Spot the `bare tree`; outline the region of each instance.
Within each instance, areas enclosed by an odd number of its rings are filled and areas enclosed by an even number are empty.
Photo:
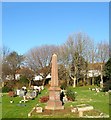
[[[71,36],[69,36],[69,37],[65,44],[64,44],[60,46],[59,47],[59,63],[63,64],[66,69],[66,76],[67,78],[66,77],[67,83],[67,87],[69,84],[70,77],[71,67],[71,63],[73,58],[74,50],[74,42]]]
[[[4,46],[3,45],[0,49],[0,56],[1,60],[0,58],[1,66],[1,73],[2,79],[3,81],[6,77],[6,74],[7,76],[10,72],[10,68],[6,61],[6,57],[10,54],[10,49],[8,47]]]
[[[90,57],[89,56],[89,52],[91,45],[92,42],[91,39],[87,34],[79,32],[80,33],[76,33],[73,38],[75,42],[75,56],[74,54],[75,58],[74,56],[75,66],[75,68],[76,76],[75,78],[77,81],[78,84],[78,81],[80,74],[82,75],[84,80],[83,79],[84,83],[86,80],[84,79],[87,79],[87,75],[86,77],[88,69],[87,66],[88,60]]]
[[[8,56],[10,53],[11,52],[9,48],[5,46],[3,46],[2,51],[3,58],[7,58],[5,57]]]
[[[56,46],[52,45],[46,45],[42,46],[33,48],[26,53],[25,57],[26,55],[26,57],[25,61],[27,66],[33,70],[34,70],[35,74],[37,74],[37,75],[41,73],[43,74],[41,74],[44,80],[43,84],[45,83],[45,79],[46,77],[50,72],[50,67],[52,54],[57,53],[58,48]]]
[[[0,82],[2,82],[2,58],[3,60],[2,52],[2,48],[0,46]],[[1,85],[1,84],[0,83],[0,85]]]
[[[90,63],[88,64],[92,64],[93,67],[91,68],[92,72],[92,85],[94,85],[94,79],[95,81],[94,76],[94,65],[97,60],[97,56],[96,55],[97,51],[97,47],[94,43],[94,41],[92,41],[92,42],[89,55],[90,55]],[[88,69],[90,69],[89,66]]]
[[[104,41],[105,42],[101,41],[102,42],[98,43],[98,47],[97,45],[98,49],[97,55],[98,61],[99,62],[103,63],[99,65],[101,65],[101,79],[100,86],[103,87],[103,68],[105,64],[106,60],[107,62],[109,58],[109,44],[108,43]]]
[[[25,60],[26,64],[27,65],[31,68],[36,72],[37,72],[37,70],[49,65],[51,61],[51,58],[52,54],[56,52],[56,46],[52,46],[44,45],[45,46],[37,47],[33,48],[30,50],[25,54],[26,58]]]
[[[67,69],[68,76],[74,81],[74,85],[73,85],[75,88],[75,82],[78,81],[79,77],[79,73],[83,73],[81,72],[83,69],[87,69],[83,67],[83,62],[85,67],[86,62],[85,61],[86,59],[85,58],[87,54],[87,47],[88,43],[90,40],[90,39],[86,34],[82,33],[75,33],[71,35],[68,38],[68,39],[65,44],[61,46],[59,52],[60,56],[61,60],[60,58],[61,64],[63,61],[63,63]],[[67,78],[67,86],[69,82]],[[84,63],[83,61],[84,58]]]
[[[102,42],[98,43],[97,47],[98,49],[97,54],[98,62],[106,63],[104,62],[108,61],[109,57],[109,44],[105,41],[100,41]]]

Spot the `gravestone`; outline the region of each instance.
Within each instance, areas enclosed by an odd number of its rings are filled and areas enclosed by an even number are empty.
[[[23,100],[20,101],[23,102],[24,102],[24,103],[28,101],[26,98],[26,96],[23,96]]]
[[[72,107],[71,112],[78,112],[79,113],[79,117],[83,117],[83,113],[86,111],[89,111],[94,109],[93,106],[88,105],[84,104],[80,104],[82,105],[76,105],[78,106],[73,108]]]
[[[57,55],[55,54],[53,54],[52,58],[52,62],[51,77],[51,85],[49,89],[49,101],[47,103],[47,107],[46,105],[45,109],[55,110],[64,109],[64,106],[62,106],[62,102],[60,100],[60,92],[61,90],[58,84],[58,70],[57,59]]]
[[[36,91],[32,91],[30,94],[31,97],[34,98],[37,96],[37,92]]]
[[[43,109],[42,107],[36,107],[36,112],[38,113],[42,113]]]
[[[25,95],[25,91],[24,90],[20,90],[19,92],[19,96],[22,97]]]
[[[18,95],[19,97],[20,91],[18,88],[16,91],[16,95]]]

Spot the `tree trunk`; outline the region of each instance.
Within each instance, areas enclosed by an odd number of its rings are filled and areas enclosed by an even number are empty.
[[[67,78],[67,86],[69,86],[69,78]]]
[[[70,76],[73,81],[73,87],[76,87],[76,77],[74,77],[74,78]]]
[[[101,67],[101,76],[100,87],[103,88],[103,77],[102,68],[102,64]]]
[[[43,79],[43,81],[42,85],[45,86],[45,80],[47,79]]]
[[[73,81],[74,79],[73,87],[76,87],[76,77],[74,77],[74,78]]]
[[[67,75],[67,86],[69,86],[69,81],[68,72]]]
[[[77,77],[76,82],[77,80],[76,84],[78,87],[78,81],[79,81]]]
[[[94,77],[92,77],[92,85],[94,85]]]
[[[29,89],[31,86],[31,80],[29,80]]]
[[[83,80],[83,84],[85,87],[85,81],[86,81],[84,76]]]
[[[15,74],[13,74],[13,77],[15,81],[16,79]]]
[[[92,79],[92,85],[94,85],[94,73],[91,74],[93,74]]]

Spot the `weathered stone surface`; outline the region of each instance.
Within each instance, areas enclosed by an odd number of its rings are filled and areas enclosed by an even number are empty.
[[[86,106],[88,107],[84,107],[78,108],[78,111],[86,111],[93,110],[93,106]]]
[[[42,113],[43,109],[42,107],[36,107],[36,112],[38,113]]]
[[[79,117],[83,117],[83,113],[84,111],[88,111],[93,110],[93,106],[87,106],[85,107],[78,107],[77,110],[79,113]]]
[[[52,57],[52,63],[51,76],[51,87],[54,87],[58,86],[58,70],[57,59],[57,55],[55,53]]]
[[[77,108],[73,108],[72,107],[71,112],[77,112]]]
[[[28,113],[28,117],[30,117],[35,109],[35,107]]]
[[[64,106],[62,106],[62,102],[60,100],[60,92],[61,90],[58,84],[58,69],[57,60],[57,56],[55,53],[52,57],[52,62],[51,77],[51,85],[49,89],[49,101],[47,103],[47,107],[46,105],[45,109],[55,110],[64,109]]]

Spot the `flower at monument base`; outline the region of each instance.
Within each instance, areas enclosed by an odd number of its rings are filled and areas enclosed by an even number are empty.
[[[49,99],[49,96],[44,96],[40,98],[40,102],[42,103],[46,103]]]
[[[14,97],[15,95],[14,91],[9,91],[8,94],[10,97]]]

